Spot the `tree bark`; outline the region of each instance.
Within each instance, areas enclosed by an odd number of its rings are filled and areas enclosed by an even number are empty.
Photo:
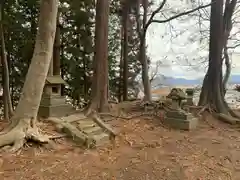
[[[124,49],[124,29],[123,24],[122,22],[121,33],[121,49],[119,69],[119,85],[118,89],[119,87],[118,91],[119,89],[118,96],[118,100],[120,103],[123,99],[123,73],[124,59],[123,55]]]
[[[61,70],[60,53],[61,44],[60,39],[60,26],[59,17],[59,13],[58,11],[57,18],[57,23],[56,28],[55,39],[54,43],[53,56],[53,75],[60,75]]]
[[[13,117],[10,119],[14,122],[8,132],[3,133],[0,137],[0,147],[13,144],[11,151],[15,151],[22,147],[27,139],[32,139],[36,141],[43,142],[48,142],[48,139],[40,134],[36,125],[36,121],[39,107],[42,94],[48,72],[53,51],[54,37],[55,39],[56,24],[58,5],[58,0],[41,0],[39,22],[38,27],[39,27],[36,39],[34,51],[30,66],[29,67],[25,82],[23,87],[21,96]]]
[[[146,31],[144,29],[145,25],[146,27],[147,20],[148,4],[148,0],[143,0],[143,7],[144,11],[143,18],[143,22],[142,34],[140,38],[140,60],[142,64],[142,78],[144,89],[144,93],[145,95],[144,100],[147,101],[151,102],[152,98],[151,97],[151,86],[148,73],[148,64],[146,56]]]
[[[226,0],[225,3],[225,8],[223,18],[223,50],[225,63],[226,67],[226,71],[223,80],[224,94],[224,96],[226,92],[226,88],[228,80],[230,76],[231,70],[231,64],[229,58],[227,45],[229,36],[232,29],[232,18],[237,2],[237,0]]]
[[[223,33],[223,24],[222,20],[223,10],[223,0],[218,0],[218,1],[214,3],[211,7],[210,28],[210,33],[209,54],[209,63],[208,70],[205,76],[200,96],[199,105],[204,105],[209,104],[213,105],[215,109],[219,112],[225,111],[223,112],[226,113],[226,108],[224,108],[223,102],[224,100],[222,96],[223,89],[222,82],[222,63]],[[214,2],[214,0],[211,1]]]
[[[3,23],[3,5],[4,4],[0,3],[0,29],[1,47],[1,62],[3,66],[3,87],[4,105],[4,116],[6,119],[7,120],[13,116],[13,110],[11,97],[10,93],[9,76],[9,70],[7,58],[7,54],[5,44]]]
[[[202,89],[198,105],[202,106],[209,107],[210,112],[216,112],[217,117],[222,120],[230,123],[234,123],[239,122],[239,115],[232,111],[229,107],[224,98],[224,89],[222,81],[223,77],[222,72],[222,52],[224,44],[224,39],[223,16],[223,0],[217,0],[219,1],[212,0],[211,12],[210,25],[210,32],[209,55],[209,63],[208,70],[205,76],[203,83]]]
[[[127,5],[125,5],[123,11],[123,37],[124,35],[123,40],[123,100],[126,101],[128,100],[128,68],[128,24],[129,8]]]
[[[147,22],[147,18],[148,4],[148,0],[144,0],[142,1],[143,5],[143,10],[144,8],[143,14],[144,12],[143,17],[142,25],[141,27],[140,16],[140,0],[135,1],[137,2],[135,9],[136,17],[137,29],[140,42],[139,53],[139,60],[142,66],[142,81],[144,89],[144,101],[152,102],[151,101],[151,86],[148,73],[148,64],[146,56],[146,38],[147,26],[146,28]]]
[[[227,47],[224,47],[223,52],[224,50],[223,54],[224,52],[224,58],[226,69],[225,74],[223,78],[223,82],[224,96],[225,96],[227,89],[227,83],[229,79],[231,72],[231,65],[228,53],[228,51]]]
[[[108,30],[109,8],[109,0],[97,0],[96,7],[96,16],[95,37],[95,46],[94,67],[94,73],[93,77],[91,101],[87,111],[87,114],[91,113],[92,110],[99,112],[107,111],[109,110],[108,97]]]

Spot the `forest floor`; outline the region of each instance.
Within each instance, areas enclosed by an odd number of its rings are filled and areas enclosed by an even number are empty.
[[[240,134],[239,129],[220,122],[211,118],[200,122],[199,127],[195,131],[188,132],[173,130],[163,126],[160,120],[154,119],[146,119],[142,118],[127,120],[115,120],[110,122],[119,132],[115,148],[110,145],[106,145],[95,150],[84,150],[74,145],[71,140],[62,139],[58,139],[54,147],[27,147],[17,154],[0,154],[0,179],[3,180],[209,180],[238,180],[240,176]],[[48,125],[48,131],[52,128]],[[46,124],[42,126],[46,128]]]

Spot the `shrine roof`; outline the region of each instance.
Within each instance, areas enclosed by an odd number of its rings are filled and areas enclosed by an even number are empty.
[[[68,84],[60,77],[62,76],[48,76],[46,80],[46,83],[44,84]]]

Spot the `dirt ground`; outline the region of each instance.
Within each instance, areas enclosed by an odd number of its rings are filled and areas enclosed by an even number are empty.
[[[117,139],[116,146],[106,145],[95,150],[84,150],[76,146],[70,141],[63,139],[58,139],[54,149],[50,147],[27,147],[19,153],[14,155],[6,154],[1,154],[0,161],[0,179],[3,180],[233,180],[240,180],[240,134],[237,128],[232,128],[227,125],[211,119],[201,122],[197,130],[187,132],[170,129],[162,125],[160,120],[147,119],[122,120],[115,120],[111,122],[120,134]]]

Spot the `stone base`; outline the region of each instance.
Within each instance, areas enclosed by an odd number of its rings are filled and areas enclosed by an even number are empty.
[[[164,119],[164,123],[168,125],[173,128],[183,130],[191,130],[196,128],[198,124],[198,119],[193,116],[192,114],[188,113],[180,113],[177,111],[170,111],[166,113],[166,117]]]
[[[39,109],[38,116],[43,118],[54,117],[61,117],[66,116],[74,112],[74,108],[69,104],[66,104],[65,102],[65,98],[60,96],[53,96],[49,97],[42,97],[41,103]]]

